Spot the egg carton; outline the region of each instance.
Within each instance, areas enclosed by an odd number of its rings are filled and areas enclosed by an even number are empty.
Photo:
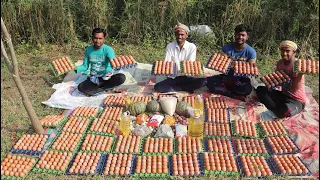
[[[140,174],[136,173],[136,170],[137,158],[136,156],[134,163],[133,161],[134,172],[133,177],[142,178],[168,178],[170,176],[169,171],[169,156],[167,156],[168,162],[168,167],[167,165],[168,173],[138,173]],[[140,155],[143,156],[155,156],[153,155]]]
[[[39,158],[36,158],[31,156],[21,155],[16,155],[18,156],[30,158],[35,160],[35,162],[32,166],[30,170],[26,173],[24,177],[8,176],[7,176],[3,174],[1,174],[1,179],[6,180],[21,180],[25,179],[28,175],[30,171],[32,171],[35,167],[39,160]]]
[[[104,108],[100,110],[98,114],[94,117],[94,119],[97,118],[101,118],[102,115],[104,111],[107,106],[104,107]],[[124,114],[122,113],[126,111],[126,110],[124,107],[123,110],[122,109],[121,114]],[[112,120],[115,121],[120,121],[120,119],[118,120]],[[122,108],[120,107],[115,107],[118,108]],[[110,118],[109,120],[111,120]]]
[[[245,74],[235,73],[235,71],[233,75],[239,77],[253,78],[257,78],[258,76],[259,75],[251,74]]]
[[[298,71],[298,61],[294,61],[293,66],[293,71],[297,73],[307,74],[314,75],[320,75],[317,73],[308,73],[306,72]],[[311,60],[314,61],[316,60]]]
[[[54,170],[48,169],[38,168],[34,167],[32,170],[32,172],[44,173],[48,173],[57,175],[61,175],[65,174],[71,162],[71,161],[75,156],[75,152],[73,153],[72,154],[71,160],[68,162],[66,169],[64,171],[58,170]],[[54,151],[56,151],[55,149]],[[57,152],[59,152],[58,150]]]
[[[178,152],[178,138],[174,138],[174,153],[177,154],[187,154],[196,153],[200,153],[205,152],[205,149],[203,140],[200,140],[201,150],[201,152]],[[184,138],[183,136],[182,138]]]
[[[226,72],[224,72],[218,71],[224,74],[228,74],[231,67],[231,65],[233,61],[230,61],[230,62],[227,68]],[[208,65],[212,56],[214,55],[212,54],[207,61],[205,65],[206,68],[210,69],[212,69],[208,67]]]
[[[226,123],[229,125],[230,135],[221,136],[217,135],[206,135],[204,131],[204,137],[209,138],[231,138],[232,136],[232,134],[231,123]],[[214,124],[223,124],[221,123],[211,123],[207,122],[205,123]]]
[[[43,125],[43,127],[50,128],[51,129],[56,128],[60,126],[64,126],[64,125],[67,121],[69,117],[66,117],[62,119],[55,125],[51,125],[47,126]]]
[[[88,128],[87,134],[91,134],[100,135],[112,137],[116,137],[116,135],[114,134],[103,132],[90,131]]]
[[[267,153],[240,153],[236,152],[237,155],[240,156],[260,156],[269,157],[271,156]],[[268,153],[268,149],[267,149],[265,141],[263,140],[264,143],[267,151]],[[235,139],[241,139],[243,138],[235,137]],[[235,149],[236,144],[235,146],[234,144],[234,150],[237,151],[236,147]]]
[[[228,123],[220,122],[209,122],[208,117],[208,109],[209,108],[205,107],[205,122],[213,123],[220,124],[230,124],[231,123],[230,118],[230,108],[223,108],[221,109],[226,109],[227,113],[227,119]]]
[[[239,134],[237,134],[235,128],[236,128],[235,125],[234,121],[231,121],[231,125],[232,135],[236,137],[245,138],[258,139],[259,137],[259,133],[260,135],[259,129],[257,128],[257,124],[256,122],[255,127],[257,134],[256,132],[256,136],[246,136]]]
[[[284,153],[279,153],[275,154],[272,148],[271,149],[271,145],[268,143],[267,139],[264,139],[264,142],[268,151],[270,155],[280,155],[292,154],[296,154],[301,152],[301,151],[294,141],[292,139],[290,136],[287,136],[292,142],[295,146],[297,149],[298,150],[290,152]]]
[[[45,147],[42,147],[41,151],[26,150],[20,149],[15,149],[12,147],[10,151],[11,153],[16,154],[25,154],[33,156],[38,156],[42,155],[43,151],[44,153]],[[49,138],[49,135],[45,134],[48,136],[48,138],[45,143],[46,144],[48,142]]]
[[[208,144],[208,139],[213,139],[213,138],[209,138],[205,137],[204,140],[204,148],[205,152],[210,152],[211,154],[211,151],[209,151]],[[228,139],[230,141],[232,149],[232,152],[231,153],[229,152],[228,154],[235,154],[236,150],[235,152],[235,148],[231,138],[225,138],[223,139]],[[215,140],[216,139],[221,139],[224,137],[220,138],[222,137],[214,137]],[[217,152],[213,151],[213,153],[219,153],[223,154],[223,152]]]
[[[173,63],[173,74],[154,74],[154,70],[156,62],[155,61],[152,65],[151,74],[153,76],[175,76],[173,77],[177,76],[178,72],[177,66],[176,63]]]
[[[87,118],[89,119],[89,123],[88,124],[84,130],[81,134],[85,134],[86,134],[94,119],[92,118]],[[72,132],[64,130],[63,131],[63,126],[61,129],[61,132],[67,132],[72,133]],[[65,122],[64,126],[65,125],[67,125],[65,124],[69,121]],[[73,133],[75,134],[79,134],[81,133]],[[72,117],[71,115],[70,117]]]
[[[114,139],[114,144],[111,152],[113,153],[111,154],[134,154],[132,155],[137,154],[141,154],[143,150],[142,151],[142,147],[143,149],[142,144],[143,146],[142,142],[142,138],[140,139],[139,146],[139,151],[136,153],[130,152],[126,153],[122,152],[115,152],[115,148],[117,143],[118,143],[119,136]]]
[[[133,63],[135,64],[131,64],[118,67],[114,68],[112,68],[116,71],[118,71],[122,69],[123,70],[131,68],[135,68],[137,65],[137,63]]]
[[[197,153],[197,157],[198,163],[200,174],[198,175],[195,174],[191,175],[176,175],[179,177],[191,177],[189,176],[195,177],[199,177],[204,176],[203,167],[203,166],[200,159],[200,155],[201,154]],[[172,163],[172,155],[170,155],[169,158],[169,163],[168,161],[169,169],[170,176],[176,176],[173,174]]]
[[[200,77],[204,77],[204,68],[200,62],[201,65],[201,67],[202,73],[200,74],[188,74],[184,73],[183,65],[181,65],[182,61],[180,64],[180,74],[183,76],[187,76]]]
[[[159,155],[170,155],[174,153],[175,152],[174,145],[175,147],[175,143],[174,143],[176,138],[170,138],[173,139],[173,145],[172,143],[173,151],[174,152],[149,152],[147,153],[143,152],[143,151],[145,144],[147,138],[143,138],[142,141],[141,154],[144,156],[148,156],[152,155],[150,156]]]
[[[293,81],[291,79],[287,81],[276,86],[271,86],[271,88],[267,89],[270,91],[275,90],[277,87],[287,85],[285,84],[289,84]],[[262,83],[261,77],[260,80]]]
[[[275,162],[272,157],[268,159],[270,160],[269,161],[272,167],[273,167],[274,173],[278,174],[279,175],[288,177],[289,176],[311,176],[312,174],[312,173],[308,167],[306,165],[301,159],[299,156],[298,158],[304,166],[308,169],[308,173],[304,173],[304,172],[301,174],[285,174],[281,173],[280,169]]]
[[[119,175],[104,175],[104,171],[106,166],[106,162],[108,157],[108,154],[105,154],[105,159],[103,161],[102,167],[100,173],[101,176],[106,177],[118,177],[116,176],[125,177],[129,177],[133,175],[134,173],[134,162],[136,157],[133,153],[132,156],[132,161],[129,175],[121,175],[123,176]]]
[[[91,116],[75,115],[72,115],[72,114],[75,110],[76,108],[72,110],[71,115],[70,113],[70,118],[71,116],[78,117],[85,117],[90,119],[94,119],[99,116],[97,115],[100,115],[102,113],[103,109],[103,108],[99,107],[97,112],[93,117]]]
[[[89,152],[103,154],[107,154],[112,152],[113,148],[115,145],[115,137],[113,137],[113,141],[109,151],[103,151],[87,150],[82,150],[81,147],[83,143],[85,139],[85,136],[80,140],[80,142],[81,146],[79,146],[79,152],[83,152],[85,153]],[[94,135],[98,135],[100,134],[92,134]],[[87,133],[86,136],[87,134],[91,134],[93,133]],[[107,136],[105,135],[100,135],[102,136]],[[110,137],[109,135],[108,137]]]
[[[101,105],[103,108],[108,107],[121,107],[125,108],[127,106],[125,105],[114,105],[112,101],[110,104],[104,104],[104,101],[107,99],[105,98],[102,103]],[[125,104],[126,104],[126,103],[125,102]]]
[[[224,171],[220,170],[222,171],[214,170],[215,171],[211,170],[206,170],[206,167],[204,161],[204,155],[202,154],[200,155],[201,161],[201,165],[205,176],[216,175],[221,176],[219,175],[224,176],[238,176],[239,174],[239,169],[240,169],[235,156],[233,156],[235,160],[238,170],[237,172]],[[210,153],[212,153],[211,151]]]
[[[82,144],[82,141],[85,135],[85,133],[83,133],[74,150],[73,151],[61,150],[52,149],[52,147],[54,143],[57,139],[62,133],[64,131],[60,131],[58,135],[57,133],[57,135],[47,149],[47,150],[51,150],[59,152],[70,152],[74,154],[74,153],[78,152],[79,149],[81,144]],[[77,133],[72,133],[75,134]]]
[[[103,164],[105,160],[106,156],[106,154],[101,154],[100,158],[96,167],[94,174],[88,173],[90,174],[82,173],[70,173],[69,171],[73,164],[76,156],[79,153],[76,153],[73,157],[68,166],[66,171],[66,175],[86,175],[84,176],[93,175],[100,174],[101,172],[102,167],[103,169]]]
[[[225,108],[210,108],[213,109],[226,109],[230,110],[229,104],[228,103],[228,99],[227,101],[224,97],[224,101],[226,104]],[[205,101],[203,101],[204,103],[204,109],[206,112],[209,108],[206,106],[205,99],[207,98],[202,99]],[[221,97],[209,97],[209,99],[212,98],[223,98]]]
[[[240,156],[237,156],[236,159],[236,161],[238,164],[239,169],[240,173],[240,177],[245,178],[265,178],[270,176],[253,176],[247,177],[245,176],[245,172],[241,169],[243,169],[243,165],[241,161]],[[273,176],[274,174],[273,168],[269,160],[265,157],[264,158],[269,168],[272,173]]]
[[[267,135],[263,129],[261,123],[257,123],[257,127],[259,131],[259,136],[262,138],[272,137],[279,136],[288,136],[289,134],[287,130],[281,122],[282,129],[283,127],[286,132],[285,134],[271,135]]]
[[[60,77],[67,73],[76,69],[77,68],[69,70],[63,73],[58,74],[58,73],[55,69],[51,61],[50,65],[49,65],[54,74],[54,76],[59,77]],[[74,62],[70,56],[68,56],[69,59],[74,66],[75,67],[76,67]]]

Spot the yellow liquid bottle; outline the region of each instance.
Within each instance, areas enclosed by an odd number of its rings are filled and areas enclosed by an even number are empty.
[[[202,97],[200,95],[196,95],[198,96],[195,98],[194,107],[194,109],[199,109],[202,116],[204,113],[204,105]]]
[[[188,120],[188,136],[190,137],[199,138],[203,139],[204,129],[204,118],[202,114],[201,116],[201,110],[197,109],[194,109],[194,113],[192,115]]]
[[[123,136],[129,136],[130,134],[130,127],[131,119],[129,114],[130,114],[129,112],[125,112],[121,115],[120,124],[120,132],[121,132]]]

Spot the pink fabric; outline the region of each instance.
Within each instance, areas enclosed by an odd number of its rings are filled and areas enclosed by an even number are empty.
[[[292,98],[296,99],[305,104],[306,103],[306,99],[305,86],[305,79],[303,74],[301,82],[301,88],[296,91],[297,92],[291,92],[291,87],[290,90],[289,89],[288,93]],[[292,83],[294,82],[296,77],[297,77],[297,72],[296,74],[293,70],[294,61],[291,61],[289,65],[285,65],[283,60],[282,59],[277,62],[277,70],[283,70],[289,73],[289,77],[292,79]]]

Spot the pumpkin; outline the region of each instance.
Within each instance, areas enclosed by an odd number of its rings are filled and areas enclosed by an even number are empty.
[[[141,124],[145,122],[149,119],[148,115],[144,114],[139,114],[136,119],[136,123],[139,124]]]
[[[135,116],[136,115],[144,113],[146,110],[146,104],[142,102],[135,102],[131,103],[128,107],[128,111],[129,109],[130,114]]]
[[[176,106],[176,108],[175,112],[180,115],[183,116],[188,117],[189,115],[188,111],[188,107],[190,107],[190,106],[187,102],[183,101],[179,101]]]
[[[147,111],[152,112],[160,112],[161,110],[161,106],[159,102],[155,100],[151,100],[153,101],[148,102],[147,107]]]

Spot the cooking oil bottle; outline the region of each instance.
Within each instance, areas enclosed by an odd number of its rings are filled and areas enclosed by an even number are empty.
[[[120,132],[121,132],[123,136],[129,136],[130,134],[130,125],[131,121],[130,114],[127,110],[127,112],[125,112],[121,115],[120,122]]]
[[[191,117],[188,120],[188,136],[190,137],[199,138],[203,139],[204,127],[204,117],[202,113],[201,115],[201,110],[199,109],[191,109],[190,112]]]
[[[197,95],[195,99],[194,105],[194,109],[199,109],[202,116],[203,114],[204,116],[204,108],[203,97],[202,99],[201,95]]]

